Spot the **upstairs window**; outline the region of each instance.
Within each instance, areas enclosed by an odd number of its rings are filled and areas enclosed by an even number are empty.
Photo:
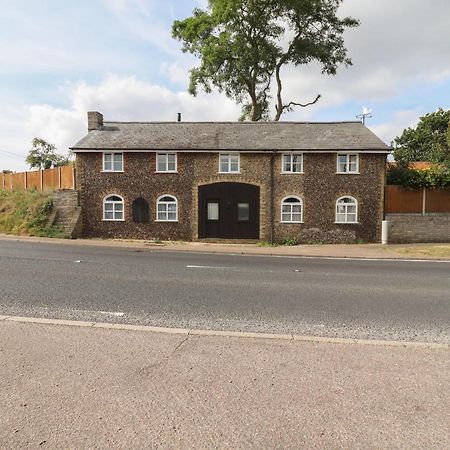
[[[157,203],[157,222],[178,222],[178,203],[176,197],[169,195],[165,195],[158,198]]]
[[[359,173],[359,155],[350,153],[339,153],[337,156],[337,172],[342,174],[347,173],[355,173],[355,174]]]
[[[177,172],[177,154],[175,153],[158,153],[157,156],[157,164],[156,171],[159,172],[173,172],[171,173]]]
[[[124,221],[124,201],[122,197],[118,195],[114,194],[105,197],[103,204],[103,221]]]
[[[297,197],[291,196],[292,197],[287,197],[282,200],[281,209],[281,223],[303,223],[303,203],[301,199]]]
[[[104,152],[103,155],[103,172],[123,172],[123,153],[111,152]]]
[[[355,198],[348,196],[342,197],[337,200],[336,205],[336,223],[358,223],[357,210],[358,206]]]
[[[286,153],[282,155],[282,173],[288,174],[289,173],[303,173],[303,154],[299,153]]]
[[[219,158],[219,173],[240,173],[240,157],[239,153],[220,153]]]

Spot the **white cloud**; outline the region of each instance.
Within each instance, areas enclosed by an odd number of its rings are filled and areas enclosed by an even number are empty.
[[[183,120],[190,121],[207,121],[236,120],[239,115],[240,107],[216,92],[210,95],[200,94],[196,99],[183,91],[173,91],[161,86],[139,80],[134,77],[122,77],[110,74],[104,81],[97,85],[90,85],[86,83],[81,83],[69,89],[67,94],[70,98],[71,107],[67,109],[54,107],[49,105],[31,105],[28,110],[27,133],[29,137],[37,136],[56,144],[60,152],[66,152],[69,147],[74,145],[86,132],[87,123],[86,112],[90,110],[98,110],[104,114],[105,120],[132,121],[176,121],[178,111],[183,113]]]
[[[388,144],[390,145],[393,139],[401,134],[405,128],[416,126],[419,121],[419,119],[423,112],[419,107],[415,109],[396,111],[393,116],[388,122],[377,125],[368,125],[369,128],[379,137]]]
[[[284,73],[285,87],[285,99],[304,101],[319,93],[323,96],[319,104],[314,108],[316,112],[351,101],[365,102],[372,101],[384,101],[403,94],[407,94],[417,84],[430,83],[450,79],[450,59],[444,56],[450,54],[450,44],[448,22],[450,15],[450,2],[446,0],[435,0],[425,7],[422,0],[380,0],[374,1],[346,0],[341,10],[341,15],[350,15],[360,20],[362,25],[345,33],[345,41],[349,55],[353,60],[354,65],[349,68],[341,67],[336,77],[321,75],[318,66],[312,66],[301,68],[286,68]],[[299,115],[310,115],[310,111],[301,111]]]

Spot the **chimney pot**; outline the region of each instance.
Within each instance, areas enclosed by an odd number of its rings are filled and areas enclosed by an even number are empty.
[[[96,111],[91,111],[89,112],[88,113],[88,131],[96,130],[100,129],[103,125],[103,115],[100,113]]]
[[[178,113],[178,122],[181,122],[182,120],[182,113]]]

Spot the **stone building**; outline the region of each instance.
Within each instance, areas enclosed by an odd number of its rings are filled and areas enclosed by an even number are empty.
[[[200,123],[177,122],[171,123],[105,122],[99,112],[88,112],[88,134],[72,148],[76,155],[77,188],[80,192],[83,220],[83,235],[93,237],[112,237],[167,240],[234,239],[280,241],[292,237],[301,242],[379,242],[383,212],[386,156],[390,149],[367,128],[358,122],[313,123],[274,122]]]

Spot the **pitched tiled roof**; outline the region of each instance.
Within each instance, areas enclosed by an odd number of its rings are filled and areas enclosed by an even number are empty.
[[[255,151],[288,150],[310,151],[341,150],[366,151],[389,151],[389,147],[367,128],[359,122],[341,122],[319,123],[293,122],[168,122],[149,123],[128,122],[105,122],[100,128],[89,132],[84,138],[71,148],[75,151],[118,150],[191,150],[207,151],[222,150]]]

